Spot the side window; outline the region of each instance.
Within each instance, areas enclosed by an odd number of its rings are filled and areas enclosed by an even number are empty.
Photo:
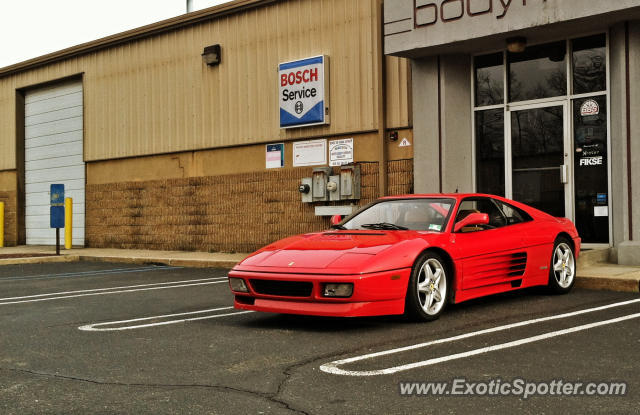
[[[458,210],[456,217],[455,222],[458,222],[463,219],[467,216],[472,213],[479,213],[478,206],[478,202],[475,200],[471,200],[467,199],[462,201]]]
[[[502,212],[506,218],[507,224],[509,225],[527,222],[533,220],[527,213],[520,209],[500,201],[494,200],[494,201],[499,207]]]
[[[458,222],[467,216],[472,213],[486,213],[489,217],[489,225],[481,229],[489,229],[501,227],[507,225],[507,219],[503,213],[493,201],[487,198],[474,198],[472,199],[466,199],[461,202],[456,218],[456,222]],[[482,230],[475,227],[473,229],[469,229],[465,231],[473,231]]]
[[[492,200],[488,199],[484,199],[483,202],[484,208],[480,210],[483,213],[487,213],[489,216],[489,226],[496,228],[502,227],[507,225],[507,221],[505,216],[498,207]]]

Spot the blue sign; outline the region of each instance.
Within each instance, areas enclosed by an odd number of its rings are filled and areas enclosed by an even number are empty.
[[[65,210],[64,203],[65,197],[64,184],[52,184],[50,188],[50,197],[51,201],[50,214],[50,228],[65,228]]]
[[[328,114],[328,101],[325,97],[325,84],[326,80],[325,71],[328,67],[326,55],[290,62],[279,64],[279,78],[280,128],[286,128],[307,126],[329,123]]]

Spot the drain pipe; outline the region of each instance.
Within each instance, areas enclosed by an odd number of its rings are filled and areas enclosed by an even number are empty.
[[[633,196],[632,179],[631,156],[631,123],[630,119],[631,115],[630,88],[630,49],[629,36],[629,22],[625,22],[625,71],[626,99],[626,154],[627,170],[628,214],[628,231],[629,235],[628,240],[633,242]]]
[[[378,92],[377,102],[378,106],[377,116],[378,120],[378,135],[377,139],[378,157],[379,164],[378,169],[378,182],[379,186],[378,191],[380,197],[388,195],[388,168],[387,164],[388,160],[387,138],[386,109],[386,56],[384,53],[384,17],[383,2],[378,0],[377,7],[378,17],[377,32],[377,49],[380,53],[377,64],[378,78],[377,86]]]
[[[193,12],[193,0],[186,0],[186,12],[188,13]]]

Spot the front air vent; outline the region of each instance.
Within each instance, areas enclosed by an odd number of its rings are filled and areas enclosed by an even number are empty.
[[[327,232],[329,233],[324,233],[323,236],[333,236],[337,237],[342,236],[383,236],[387,234],[379,232],[377,233],[359,232]]]

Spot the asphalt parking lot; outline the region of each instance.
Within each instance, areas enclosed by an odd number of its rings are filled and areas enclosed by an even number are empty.
[[[489,413],[636,413],[640,400],[640,295],[578,289],[566,296],[547,296],[536,289],[491,297],[450,307],[440,320],[429,323],[409,323],[398,317],[343,319],[264,314],[234,310],[224,269],[194,269],[164,266],[76,262],[0,267],[0,413],[209,413],[218,414]],[[401,395],[401,382],[451,381],[462,378],[472,384],[490,380],[540,382],[625,382],[627,392],[622,396],[485,396],[477,388],[472,396]]]

